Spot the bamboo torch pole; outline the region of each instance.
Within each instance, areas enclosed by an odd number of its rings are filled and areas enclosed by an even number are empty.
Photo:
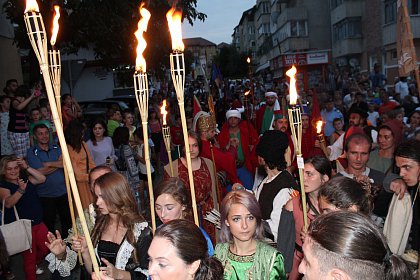
[[[35,0],[28,0],[24,16],[27,32],[33,49],[39,62],[42,73],[53,118],[62,151],[64,163],[67,167],[71,186],[75,201],[76,206],[87,243],[88,249],[92,262],[94,271],[98,279],[101,279],[99,273],[99,268],[92,242],[86,222],[77,186],[76,181],[62,127],[61,124],[57,107],[55,100],[53,87],[51,81],[49,70],[48,59],[47,38],[44,24],[42,16],[39,12],[39,8]]]
[[[49,53],[49,58],[50,74],[53,87],[55,95],[55,99],[59,116],[60,122],[62,125],[61,102],[61,58],[60,51],[55,48],[55,45],[59,29],[58,21],[60,17],[60,6],[54,5],[55,14],[53,22],[53,31],[52,36],[50,42],[53,49],[47,53]],[[67,193],[69,207],[72,225],[72,229],[75,237],[78,238],[78,233],[76,225],[72,196],[68,173],[66,165],[63,165],[65,181]],[[79,262],[81,264],[83,264],[83,260],[80,252],[78,252]]]
[[[304,162],[301,151],[302,130],[302,126],[301,111],[300,107],[296,106],[297,97],[296,84],[296,80],[295,76],[297,71],[293,64],[293,67],[286,72],[286,75],[290,77],[290,107],[288,110],[290,126],[292,133],[293,144],[295,142],[295,148],[297,156],[297,160],[301,193],[303,215],[304,221],[304,228],[306,232],[308,225],[306,195],[304,185],[303,171],[304,167]]]
[[[152,229],[154,234],[156,227],[154,201],[153,186],[151,174],[151,168],[148,137],[148,102],[149,96],[148,79],[146,71],[146,61],[143,56],[143,52],[147,45],[146,41],[143,37],[143,33],[147,30],[147,25],[151,15],[149,11],[143,7],[144,3],[142,3],[140,7],[140,12],[141,18],[138,24],[138,29],[135,33],[138,43],[136,51],[137,53],[135,72],[133,76],[134,80],[135,95],[136,97],[137,103],[142,121],[143,136],[144,144],[144,156],[146,164],[147,177],[148,181],[149,198],[151,217]]]
[[[166,104],[166,98],[163,102],[161,109],[161,113],[163,121],[163,126],[162,130],[163,138],[165,145],[168,157],[169,164],[170,168],[170,176],[174,178],[174,173],[172,161],[171,150],[171,140],[170,129],[168,125],[167,124],[166,115],[167,117]]]
[[[188,135],[184,104],[185,67],[184,54],[183,52],[184,46],[182,39],[181,23],[182,13],[173,7],[166,15],[172,39],[172,48],[173,52],[170,55],[170,63],[171,75],[177,96],[180,112],[183,131],[186,158],[188,171],[191,194],[193,212],[195,224],[199,226],[197,207],[196,203],[194,183],[193,177]]]

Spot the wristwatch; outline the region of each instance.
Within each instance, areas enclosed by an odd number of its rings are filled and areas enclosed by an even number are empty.
[[[24,189],[18,188],[17,191],[18,192],[22,195],[27,191]]]

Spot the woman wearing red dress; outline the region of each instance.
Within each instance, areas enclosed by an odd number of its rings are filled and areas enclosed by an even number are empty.
[[[213,224],[203,219],[206,213],[214,208],[215,208],[216,194],[216,181],[215,181],[213,165],[212,161],[208,159],[200,157],[201,144],[201,140],[195,132],[190,131],[188,134],[189,136],[190,153],[193,172],[194,184],[196,203],[198,208],[200,225],[210,236],[215,245],[215,228]],[[189,195],[190,193],[190,186],[188,174],[187,164],[184,151],[184,156],[174,161],[173,162],[174,177],[179,177],[183,182],[188,190]],[[170,177],[170,168],[168,164],[165,168],[165,178]]]

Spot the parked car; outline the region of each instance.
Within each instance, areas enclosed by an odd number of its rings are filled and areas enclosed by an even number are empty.
[[[127,104],[125,102],[116,100],[93,100],[91,101],[82,101],[78,102],[82,109],[84,119],[88,126],[89,126],[92,121],[98,118],[103,118],[105,121],[106,117],[106,113],[109,108],[114,107],[120,110],[121,112],[129,108]]]

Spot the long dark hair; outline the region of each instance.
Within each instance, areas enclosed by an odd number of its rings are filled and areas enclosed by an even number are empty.
[[[76,152],[80,152],[82,145],[82,140],[84,128],[82,124],[79,120],[75,119],[75,120],[70,121],[65,130],[64,133],[67,144],[69,144]]]
[[[402,259],[398,256],[391,253],[384,236],[378,227],[366,216],[358,213],[346,211],[339,211],[320,216],[311,223],[309,228],[308,235],[312,244],[312,252],[318,260],[320,266],[324,273],[333,268],[337,268],[343,270],[349,275],[351,279],[384,279],[389,280],[406,279],[410,279],[411,275],[410,271]]]
[[[354,180],[343,176],[339,177],[336,177],[330,180],[323,185],[320,189],[318,196],[319,198],[323,197],[328,203],[333,205],[337,208],[347,210],[353,206],[357,206],[358,212],[368,215],[372,210],[372,206],[373,196],[370,189],[366,187]]]
[[[97,141],[93,131],[95,126],[98,124],[102,126],[104,130],[104,137],[107,136],[107,126],[103,119],[96,119],[91,123],[90,134],[90,139],[95,146],[97,145]]]
[[[165,238],[167,240],[176,248],[177,254],[187,265],[189,265],[198,260],[200,260],[200,264],[195,274],[194,279],[197,280],[223,280],[223,266],[216,258],[208,256],[208,248],[206,240],[200,229],[193,223],[187,220],[173,220],[159,227],[155,234],[155,237]]]
[[[320,156],[313,156],[315,157],[311,157],[306,160],[305,159],[305,164],[308,163],[312,164],[316,171],[317,171],[322,175],[327,175],[329,179],[331,178],[331,174],[332,170],[329,160],[324,157]]]
[[[114,148],[118,148],[121,144],[128,145],[129,143],[129,129],[126,127],[117,127],[114,132],[113,137],[113,142]]]

